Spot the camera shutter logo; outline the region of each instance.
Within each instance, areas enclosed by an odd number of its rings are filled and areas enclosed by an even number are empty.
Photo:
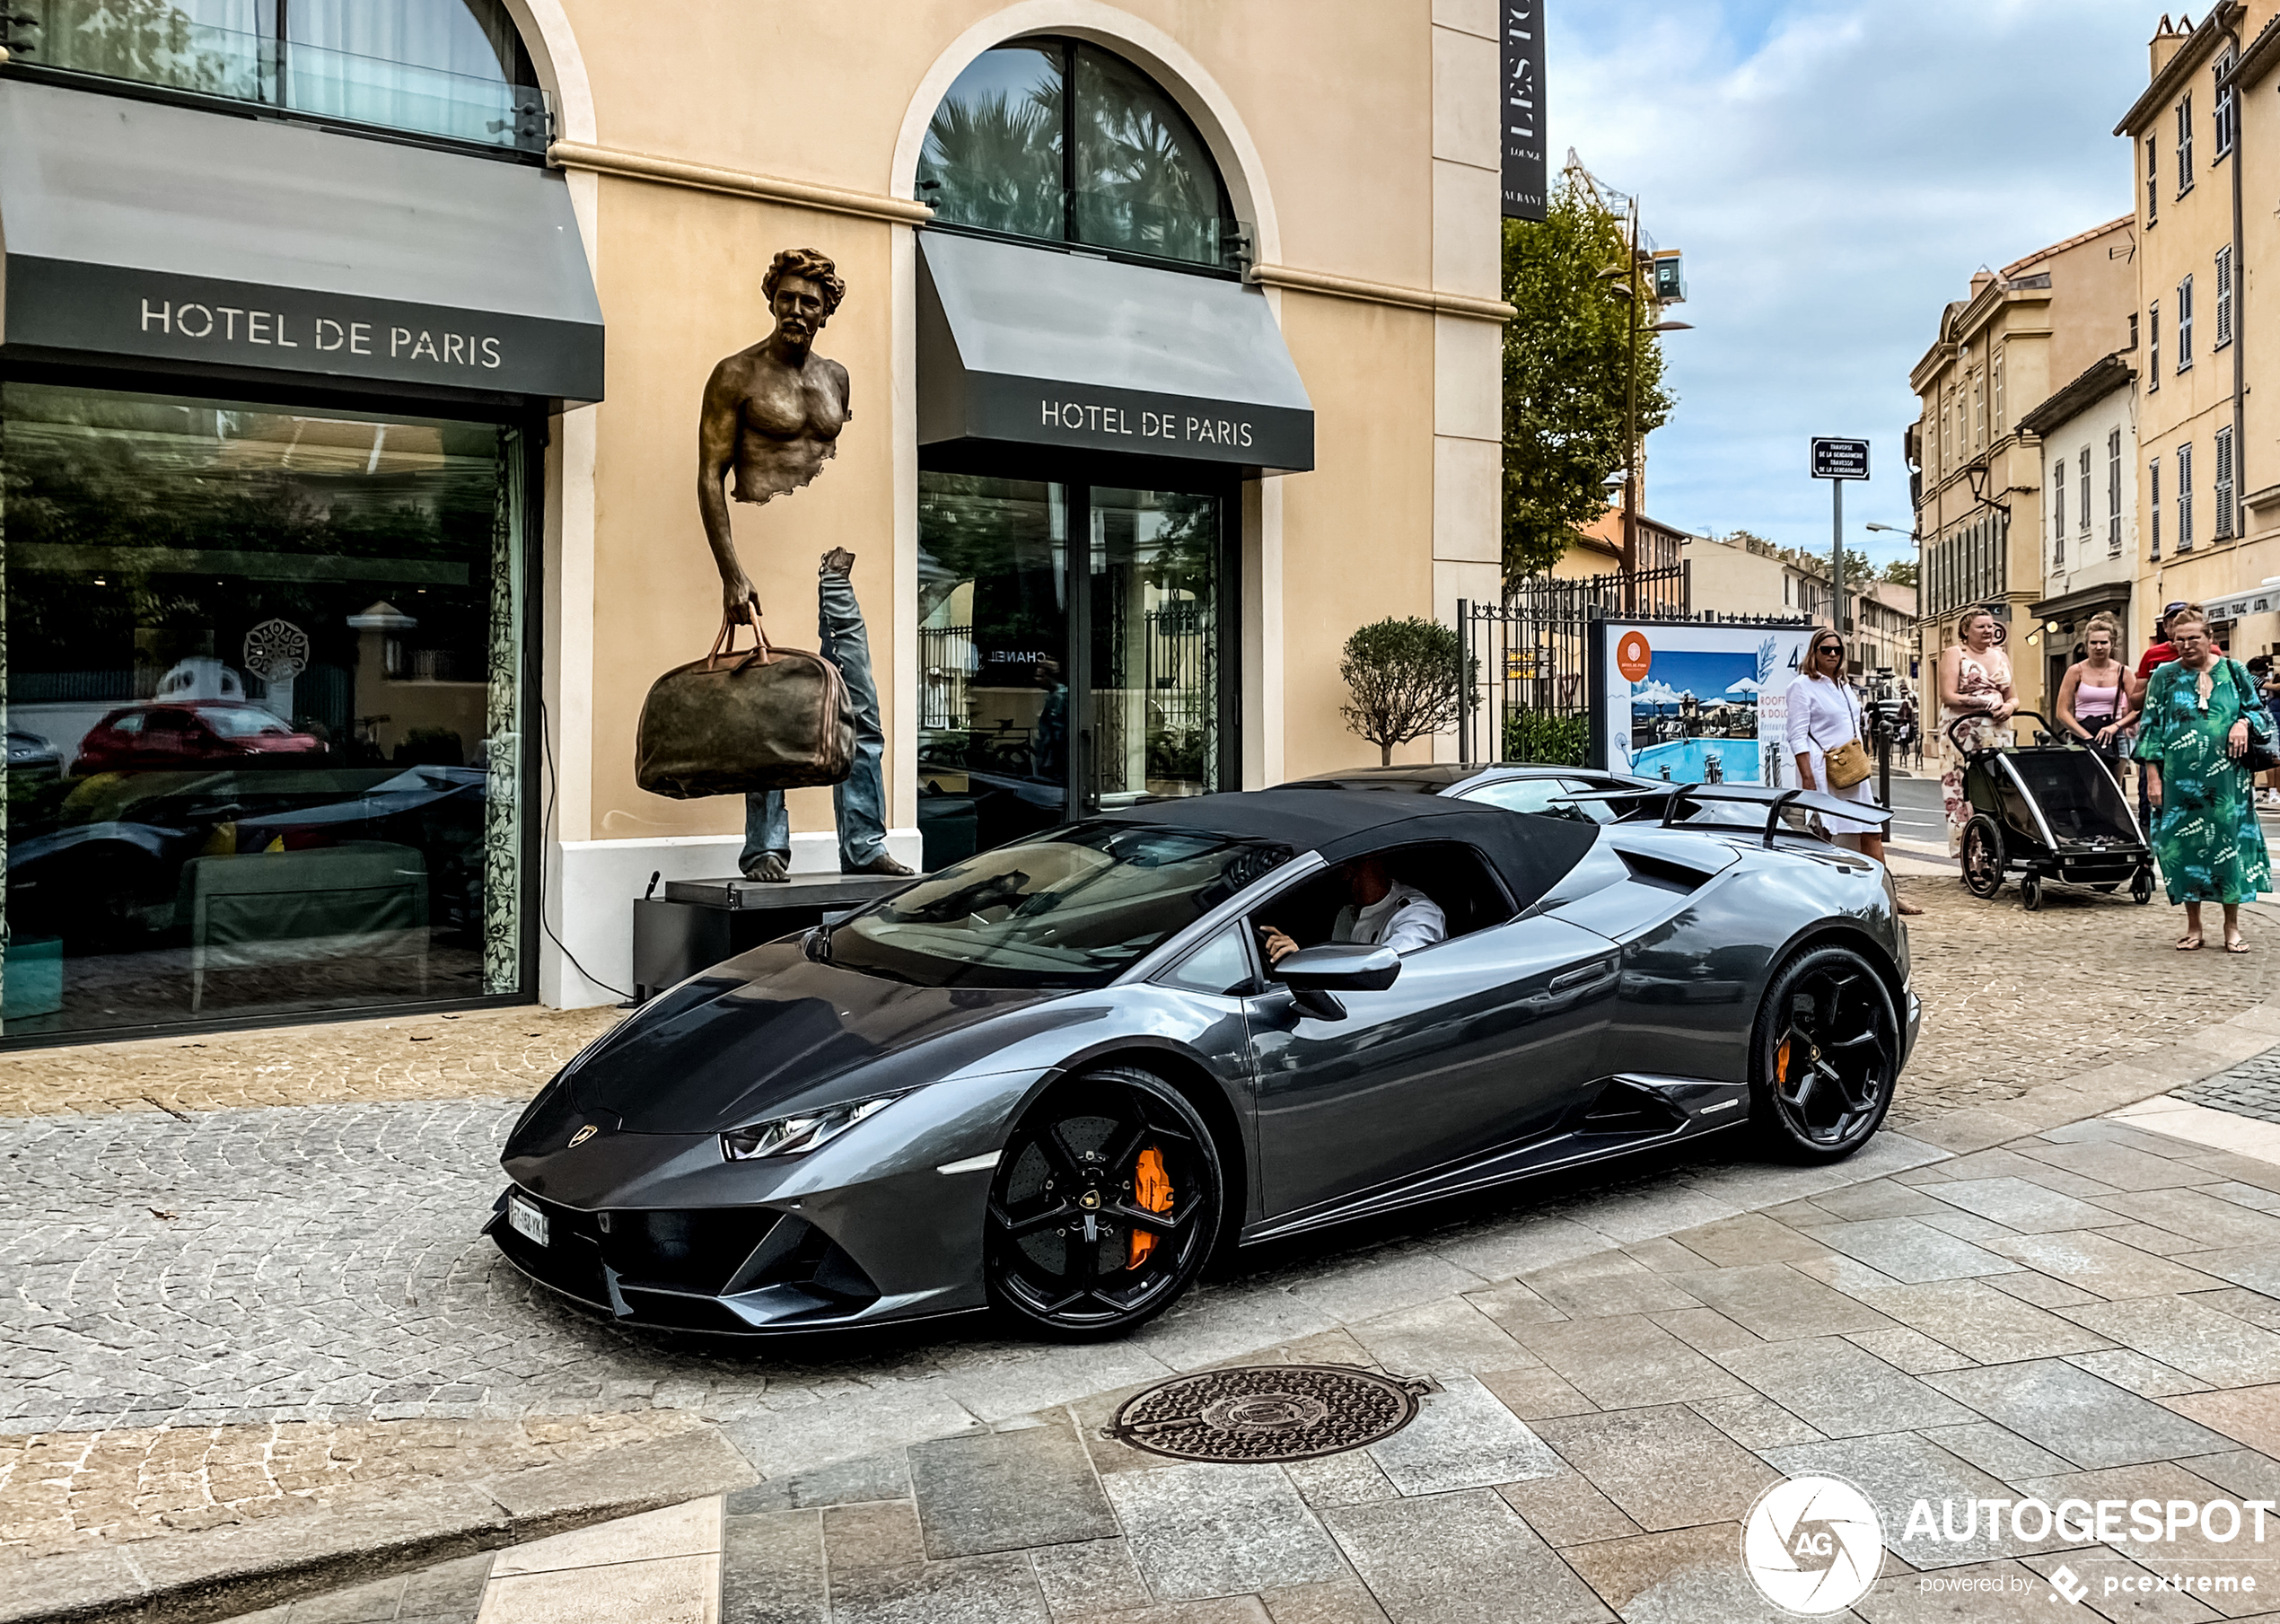
[[[1776,1484],[1758,1499],[1743,1526],[1741,1554],[1745,1566],[1762,1594],[1785,1611],[1808,1616],[1841,1611],[1865,1593],[1878,1577],[1882,1558],[1881,1525],[1874,1508],[1858,1488],[1838,1479],[1810,1475]]]

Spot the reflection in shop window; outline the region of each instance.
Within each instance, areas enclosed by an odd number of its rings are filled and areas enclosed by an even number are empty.
[[[1233,219],[1220,171],[1200,134],[1170,95],[1139,69],[1100,47],[1063,40],[1032,39],[984,51],[955,81],[930,123],[916,173],[917,196],[934,206],[942,223],[1039,240],[1076,242],[1156,260],[1237,269],[1246,248],[1241,223]]]
[[[524,437],[499,425],[329,414],[11,382],[0,387],[0,492],[4,497],[7,925],[0,963],[0,1019],[7,1037],[522,993],[526,976],[521,921]]]
[[[20,0],[0,14],[0,32],[19,59],[33,66],[64,69],[483,145],[544,151],[549,130],[547,105],[531,61],[503,0]]]

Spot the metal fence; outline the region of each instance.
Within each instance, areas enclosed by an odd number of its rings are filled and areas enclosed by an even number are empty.
[[[1623,575],[1618,573],[1570,580],[1535,576],[1518,584],[1501,605],[1460,601],[1458,612],[1462,651],[1475,679],[1474,701],[1460,724],[1460,753],[1467,761],[1523,761],[1586,766],[1591,734],[1590,644],[1594,621],[1608,619],[1782,628],[1802,626],[1803,620],[1693,610],[1688,566],[1684,562]]]
[[[1475,684],[1474,698],[1460,724],[1460,753],[1467,761],[1526,760],[1583,766],[1589,743],[1589,636],[1592,620],[1611,618],[1680,620],[1691,619],[1689,566],[1683,562],[1635,572],[1578,578],[1530,577],[1512,587],[1501,605],[1460,601],[1457,610],[1463,653]]]

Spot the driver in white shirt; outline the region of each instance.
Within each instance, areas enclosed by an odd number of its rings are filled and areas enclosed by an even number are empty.
[[[1346,882],[1350,901],[1338,915],[1332,932],[1332,942],[1390,946],[1402,956],[1446,939],[1447,928],[1443,911],[1425,892],[1392,879],[1381,857],[1372,856],[1351,859],[1336,870]],[[1298,949],[1298,944],[1278,927],[1261,926],[1262,947],[1271,966]]]

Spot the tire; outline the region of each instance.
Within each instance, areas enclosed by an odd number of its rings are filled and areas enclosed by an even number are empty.
[[[2130,893],[2132,900],[2136,904],[2144,905],[2150,902],[2153,892],[2153,880],[2150,865],[2138,868],[2131,882]]]
[[[2030,873],[2023,876],[2021,882],[2021,905],[2028,911],[2038,911],[2043,900],[2043,886],[2039,876]]]
[[[1985,813],[1975,814],[1967,825],[1961,841],[1961,866],[1965,884],[1973,895],[1983,900],[1992,899],[2003,886],[2006,860],[2005,845],[2001,827]]]
[[[1178,1091],[1151,1072],[1121,1067],[1099,1068],[1060,1084],[1033,1105],[1008,1139],[985,1216],[984,1277],[993,1306],[1030,1332],[1069,1342],[1122,1336],[1163,1312],[1188,1288],[1213,1251],[1222,1224],[1224,1184],[1218,1148],[1199,1113]],[[1169,1206],[1158,1212],[1141,1205],[1139,1165],[1153,1149],[1170,1184]],[[1154,1238],[1143,1260],[1130,1260],[1136,1239],[1144,1233]]]
[[[1786,1159],[1809,1163],[1832,1163],[1850,1155],[1872,1137],[1889,1110],[1896,1087],[1900,1058],[1900,1029],[1890,990],[1872,965],[1851,948],[1832,945],[1809,949],[1783,966],[1772,981],[1756,1023],[1752,1046],[1752,1096],[1758,1131],[1771,1151]]]

